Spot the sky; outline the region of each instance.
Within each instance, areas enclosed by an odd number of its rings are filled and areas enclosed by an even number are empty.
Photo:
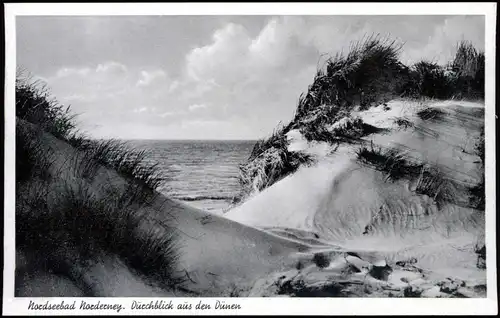
[[[386,36],[404,44],[401,54],[402,63],[410,63],[424,59],[442,63],[448,62],[455,52],[457,41],[469,40],[479,49],[484,50],[485,29],[483,16],[401,16],[38,16],[16,17],[17,65],[27,70],[36,78],[45,82],[60,103],[70,105],[73,113],[78,114],[77,121],[80,129],[97,138],[151,139],[257,139],[269,135],[279,122],[286,123],[293,117],[299,95],[311,84],[316,70],[324,57],[347,49],[351,43],[371,34]]]

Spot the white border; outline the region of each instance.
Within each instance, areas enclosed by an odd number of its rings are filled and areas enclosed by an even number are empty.
[[[62,315],[97,314],[118,314],[111,311],[58,311],[38,312],[26,310],[29,300],[44,301],[44,298],[14,298],[14,215],[15,197],[14,188],[15,110],[14,87],[16,56],[16,42],[15,17],[21,15],[236,15],[421,15],[485,15],[486,91],[485,111],[486,149],[486,188],[487,202],[486,213],[487,279],[487,299],[434,299],[358,298],[341,299],[337,298],[248,298],[218,299],[241,305],[241,310],[219,310],[189,311],[175,310],[166,312],[150,310],[137,311],[123,310],[119,314],[222,314],[305,314],[340,314],[344,315],[381,314],[385,315],[402,314],[424,314],[428,315],[449,314],[471,315],[488,314],[497,314],[496,256],[495,161],[495,59],[496,3],[302,3],[179,3],[165,4],[155,3],[133,4],[117,4],[113,3],[95,4],[74,3],[70,4],[46,4],[34,3],[30,4],[5,4],[6,56],[5,110],[5,149],[4,264],[3,315],[32,315],[39,314]],[[105,301],[122,304],[129,307],[134,298],[77,298],[90,302]],[[212,298],[174,298],[175,303],[189,302],[195,304],[199,301],[214,304],[216,299]],[[49,298],[53,302],[63,300],[72,301],[68,298]],[[141,301],[158,299],[141,297]]]

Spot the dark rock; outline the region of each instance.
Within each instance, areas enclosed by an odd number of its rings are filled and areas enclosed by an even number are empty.
[[[484,244],[480,249],[476,250],[476,252],[478,255],[476,267],[480,269],[486,269],[486,249]]]
[[[475,292],[479,294],[486,294],[487,290],[487,288],[485,284],[478,284],[473,287],[474,291]]]
[[[304,268],[304,264],[300,261],[298,261],[296,265],[296,269],[299,270],[303,269]]]
[[[330,260],[325,253],[315,253],[313,257],[313,261],[318,267],[323,268],[328,267],[330,264]]]
[[[440,291],[446,293],[451,294],[455,292],[461,287],[465,286],[465,282],[448,278],[447,280],[442,282],[438,283],[438,286],[440,286]]]
[[[397,266],[404,267],[408,265],[412,265],[416,263],[417,263],[417,259],[413,257],[409,258],[411,259],[406,260],[398,261],[395,263]]]
[[[377,264],[373,264],[372,268],[370,269],[369,274],[373,277],[380,280],[387,281],[389,276],[393,271],[393,269],[384,261]]]
[[[409,286],[405,288],[403,293],[404,297],[420,297],[423,291],[422,289],[416,286]]]

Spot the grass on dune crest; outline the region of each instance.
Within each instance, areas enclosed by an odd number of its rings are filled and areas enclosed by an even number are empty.
[[[46,84],[38,80],[34,80],[28,72],[18,68],[16,76],[15,90],[16,92],[16,118],[18,118],[37,125],[43,130],[48,132],[59,138],[67,138],[76,128],[74,121],[76,116],[71,114],[70,107],[61,105],[51,94]]]
[[[130,148],[126,142],[112,139],[106,140],[90,140],[80,149],[84,150],[85,158],[83,161],[82,172],[83,177],[91,179],[95,174],[99,166],[102,165],[109,167],[126,177],[134,180],[134,182],[142,184],[145,188],[156,189],[161,185],[166,178],[158,168],[156,164],[144,164],[148,154],[146,150],[136,151]]]
[[[255,187],[244,187],[242,197],[251,191],[272,185],[276,181],[297,170],[296,164],[309,163],[309,160],[303,160],[300,154],[286,152],[286,133],[297,128],[308,141],[319,141],[335,144],[343,142],[350,142],[368,134],[382,132],[379,128],[367,125],[357,119],[349,117],[354,109],[363,110],[395,98],[401,97],[419,100],[424,99],[447,99],[480,100],[484,99],[484,53],[476,49],[470,42],[462,41],[458,43],[455,56],[449,63],[442,65],[429,61],[420,61],[408,67],[399,61],[399,54],[403,48],[398,42],[372,34],[351,45],[346,53],[338,53],[327,59],[323,66],[318,69],[307,91],[299,96],[294,118],[291,122],[278,129],[268,138],[257,142],[247,162],[240,167],[240,179],[244,185],[259,184]],[[439,109],[423,109],[418,114],[422,120],[438,119],[442,115]],[[402,117],[393,121],[399,130],[413,127],[412,123]],[[348,124],[338,130],[334,128],[336,124],[346,119]]]
[[[477,50],[469,41],[462,41],[457,44],[457,49],[453,60],[448,63],[443,65],[430,61],[420,61],[408,67],[402,92],[404,96],[419,98],[422,97],[427,97],[439,99],[457,99],[484,100],[484,71],[485,65],[484,52]]]
[[[384,99],[384,93],[391,93],[397,88],[399,75],[404,68],[398,59],[402,46],[394,41],[387,38],[382,38],[377,35],[372,35],[357,42],[353,42],[349,48],[347,54],[338,53],[327,60],[324,67],[318,70],[307,92],[301,96],[297,108],[296,119],[304,117],[311,111],[323,105],[334,105],[338,109],[350,108],[358,104],[365,107]]]
[[[118,140],[95,140],[78,131],[75,122],[76,115],[72,114],[70,107],[66,107],[60,104],[51,94],[47,86],[39,81],[34,80],[24,71],[18,70],[16,81],[16,118],[24,120],[57,137],[67,142],[77,149],[83,151],[88,159],[85,174],[90,177],[99,163],[116,170],[125,177],[136,181],[153,190],[157,189],[166,177],[161,172],[156,165],[147,164],[144,159],[147,155],[146,151],[139,151]]]

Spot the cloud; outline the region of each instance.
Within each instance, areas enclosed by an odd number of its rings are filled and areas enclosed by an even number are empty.
[[[159,69],[160,70],[148,71],[141,71],[141,76],[139,80],[137,81],[136,86],[150,86],[154,84],[165,82],[167,79],[167,75],[163,70]]]
[[[140,107],[142,108],[137,108],[132,111],[135,113],[140,113],[145,112],[149,109],[146,107]]]
[[[239,115],[263,124],[269,126],[279,118],[284,121],[289,120],[295,109],[298,96],[305,91],[312,80],[322,53],[333,54],[342,51],[346,52],[352,43],[372,35],[394,38],[400,43],[406,41],[403,58],[408,61],[431,57],[436,54],[442,57],[442,61],[449,60],[455,49],[456,42],[461,39],[475,39],[476,43],[484,42],[484,25],[482,21],[473,17],[410,16],[404,18],[396,16],[281,16],[270,18],[258,34],[252,36],[244,26],[232,23],[228,24],[214,32],[210,43],[193,49],[186,55],[186,71],[187,77],[181,98],[195,104],[210,103],[214,105],[211,109],[212,113],[225,118]],[[271,121],[270,116],[275,116]]]
[[[59,70],[58,70],[56,74],[56,77],[59,78],[63,78],[71,76],[85,76],[87,75],[92,71],[88,68],[63,68]]]
[[[98,65],[95,71],[97,73],[104,73],[118,75],[122,75],[127,73],[128,71],[126,66],[120,63],[119,63],[111,61],[101,64]]]
[[[231,81],[238,72],[242,72],[245,67],[245,56],[248,52],[247,48],[251,42],[246,30],[243,26],[232,23],[228,23],[225,27],[215,31],[212,37],[212,43],[202,47],[195,48],[189,52],[186,58],[186,67],[188,77],[196,81],[204,81],[208,82],[212,81],[221,84],[227,81]]]
[[[85,117],[89,124],[101,123],[102,128],[95,133],[134,135],[138,138],[157,135],[161,138],[175,138],[181,134],[195,138],[213,137],[227,135],[256,138],[268,135],[279,121],[286,122],[293,117],[299,95],[311,84],[322,53],[335,53],[342,50],[346,51],[351,43],[373,33],[390,36],[406,42],[402,55],[403,61],[414,61],[424,58],[448,60],[454,50],[456,42],[462,39],[471,40],[479,48],[484,47],[484,19],[475,17],[405,16],[282,16],[269,18],[258,28],[252,29],[237,23],[227,23],[214,30],[210,37],[194,40],[182,59],[177,60],[178,74],[163,64],[132,65],[114,61],[104,61],[79,67],[68,64],[54,71],[52,76],[44,76],[57,98],[72,104],[77,113],[86,113]]]
[[[485,42],[484,25],[484,17],[458,16],[446,18],[443,23],[436,25],[433,32],[429,37],[427,43],[418,48],[407,48],[403,53],[403,57],[409,62],[415,62],[422,58],[434,61],[438,63],[443,64],[451,60],[455,54],[458,42],[463,40],[470,41],[478,50],[484,50]]]
[[[158,120],[170,117],[174,118],[180,108],[188,106],[171,102],[170,89],[173,84],[164,71],[158,68],[151,70],[132,69],[125,65],[118,62],[102,62],[94,66],[72,67],[63,67],[46,77],[45,81],[51,89],[52,94],[63,104],[70,104],[74,113],[78,114],[83,126],[83,130],[94,130],[96,125],[110,123],[114,120],[131,124],[139,120],[156,125],[165,124]]]
[[[257,35],[250,36],[250,32],[241,25],[230,23],[215,31],[209,44],[192,49],[186,56],[185,77],[179,99],[194,105],[211,104],[210,111],[205,110],[204,115],[225,119],[238,117],[254,123],[258,127],[272,128],[277,122],[276,115],[280,113],[281,120],[289,120],[293,114],[297,98],[307,87],[313,77],[316,66],[317,49],[311,46],[308,41],[302,38],[303,34],[304,22],[294,17],[278,17],[270,19]]]
[[[96,65],[95,69],[90,67],[72,68],[65,67],[58,70],[53,76],[46,78],[46,82],[52,87],[54,91],[61,94],[56,94],[60,98],[64,98],[64,96],[77,96],[81,99],[93,100],[96,97],[103,97],[113,95],[113,93],[120,93],[129,86],[129,74],[125,65],[115,62],[108,62]]]
[[[169,112],[165,112],[159,115],[159,116],[163,118],[171,116],[176,115],[176,112],[167,111]]]
[[[193,104],[188,107],[189,111],[193,112],[194,111],[201,109],[206,109],[207,107],[207,105],[205,104]]]

